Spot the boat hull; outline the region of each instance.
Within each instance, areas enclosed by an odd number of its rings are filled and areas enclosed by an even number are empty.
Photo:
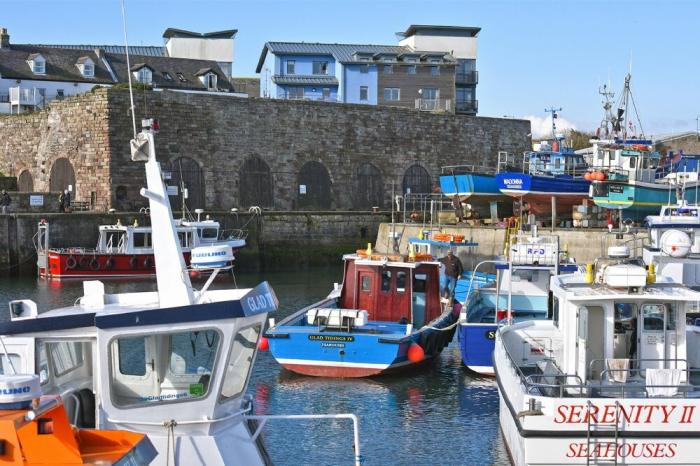
[[[498,328],[496,324],[460,324],[458,332],[460,349],[464,365],[469,369],[475,372],[486,375],[493,375],[493,355],[495,334]]]
[[[674,188],[669,189],[669,185],[664,185],[652,183],[621,182],[603,181],[601,182],[592,182],[590,195],[596,205],[609,209],[622,210],[623,219],[629,218],[640,222],[648,215],[656,215],[662,206],[677,203],[677,194]],[[685,189],[684,199],[690,202],[695,202],[699,194],[697,185],[688,184]]]
[[[454,326],[443,331],[427,328],[405,335],[400,333],[401,328],[405,331],[406,325],[387,322],[376,322],[369,321],[365,329],[357,331],[340,331],[320,330],[317,326],[301,325],[285,325],[277,326],[266,334],[269,339],[271,353],[280,365],[293,372],[304,375],[321,377],[354,378],[375,376],[417,368],[435,358],[452,340],[455,330]],[[429,325],[438,328],[446,328],[455,322],[457,317],[451,312],[445,312]],[[419,361],[411,361],[407,355],[411,344],[419,344],[424,351],[425,357]]]
[[[440,175],[440,184],[441,192],[450,197],[456,194],[460,196],[463,201],[469,199],[473,196],[487,201],[508,199],[508,196],[502,194],[498,188],[495,175],[491,175],[474,173],[464,173],[452,175]]]
[[[48,270],[39,267],[39,276],[57,281],[75,279],[108,278],[148,278],[156,276],[154,254],[104,254],[80,251],[80,250],[61,252],[50,250],[47,256]],[[189,264],[190,252],[183,252],[185,263]]]
[[[570,216],[572,207],[577,204],[581,204],[582,200],[588,198],[590,182],[581,178],[536,176],[520,173],[507,172],[495,175],[499,191],[511,197],[521,199],[529,204],[531,213],[537,215],[551,214],[552,197],[556,197],[556,209],[558,214]]]

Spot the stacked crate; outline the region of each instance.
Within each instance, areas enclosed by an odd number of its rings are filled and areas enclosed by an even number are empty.
[[[573,207],[572,217],[573,221],[573,227],[578,228],[605,228],[607,224],[607,209],[598,206],[586,200],[584,200],[582,205],[578,205]]]

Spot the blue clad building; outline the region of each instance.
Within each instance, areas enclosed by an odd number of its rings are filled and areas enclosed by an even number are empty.
[[[464,69],[475,69],[477,28],[426,26],[411,26],[403,35],[404,39],[397,45],[383,45],[331,44],[299,42],[267,42],[263,48],[256,71],[261,74],[260,96],[266,98],[300,100],[316,100],[357,104],[402,106],[422,110],[476,114],[477,108],[475,97],[476,71],[471,72],[470,92],[464,92]],[[455,58],[464,55],[474,58]]]

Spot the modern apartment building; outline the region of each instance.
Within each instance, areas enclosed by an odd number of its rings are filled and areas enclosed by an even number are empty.
[[[425,111],[455,112],[476,115],[478,108],[476,101],[476,37],[480,28],[472,28],[413,25],[400,35],[401,41],[398,45],[344,44],[330,44],[295,42],[267,42],[262,51],[256,71],[261,74],[260,95],[266,98],[315,100],[361,104],[399,106]]]

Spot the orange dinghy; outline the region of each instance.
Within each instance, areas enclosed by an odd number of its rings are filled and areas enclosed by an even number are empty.
[[[34,375],[5,375],[0,378],[0,464],[5,465],[125,465],[148,465],[158,454],[146,435],[123,431],[112,431],[74,428],[70,423],[60,396],[42,396],[38,376]]]

